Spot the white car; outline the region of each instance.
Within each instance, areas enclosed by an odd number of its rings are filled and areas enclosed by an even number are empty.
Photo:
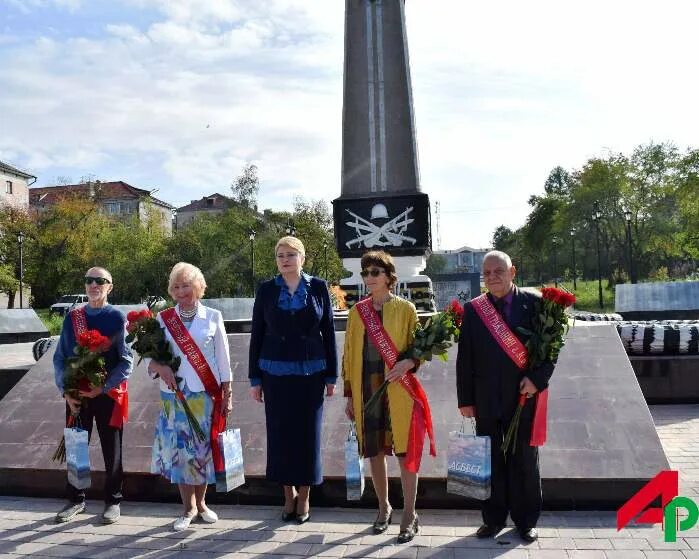
[[[50,306],[49,311],[49,315],[57,314],[63,316],[73,309],[88,302],[87,295],[83,294],[78,294],[74,295],[63,295],[57,302]]]

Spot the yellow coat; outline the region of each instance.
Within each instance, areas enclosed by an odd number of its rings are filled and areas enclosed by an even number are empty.
[[[365,328],[356,308],[352,307],[348,315],[342,364],[342,376],[345,383],[351,390],[360,451],[363,456],[363,412],[362,383],[363,347]],[[412,303],[399,297],[394,297],[383,305],[383,326],[393,341],[399,353],[407,349],[413,340],[415,327],[418,320],[416,309]],[[390,383],[387,393],[395,453],[407,453],[408,438],[413,406],[413,401],[404,388],[395,383]]]

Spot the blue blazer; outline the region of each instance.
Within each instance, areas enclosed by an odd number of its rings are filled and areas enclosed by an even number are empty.
[[[276,284],[274,279],[262,283],[257,292],[254,304],[249,354],[249,378],[252,385],[260,385],[263,372],[259,364],[261,359],[267,361],[295,363],[325,360],[326,366],[324,370],[316,372],[324,375],[327,384],[335,384],[337,377],[337,358],[334,323],[332,306],[326,282],[312,276],[308,287],[307,306],[298,310],[283,310],[277,305],[282,287]]]

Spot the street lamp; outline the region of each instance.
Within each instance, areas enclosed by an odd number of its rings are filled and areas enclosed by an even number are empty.
[[[626,225],[626,231],[628,246],[628,267],[629,279],[632,284],[635,283],[634,272],[633,272],[632,249],[631,226],[632,213],[629,208],[624,208],[624,214]]]
[[[603,296],[601,280],[601,264],[600,247],[599,224],[602,214],[599,208],[599,203],[595,201],[592,216],[592,220],[595,225],[596,231],[597,264],[598,289],[599,303],[600,309],[603,309]]]
[[[576,231],[575,227],[570,229],[570,234],[572,245],[572,265],[573,283],[574,291],[577,291],[576,278],[577,275],[576,270],[575,238]]]
[[[554,283],[555,287],[558,287],[557,276],[557,252],[558,238],[553,236],[552,241],[553,257],[553,271]]]
[[[24,233],[20,230],[17,235],[17,239],[19,247],[19,300],[20,308],[23,308],[23,244],[25,237]]]
[[[327,256],[328,241],[323,241],[324,261],[323,263],[324,275],[327,282],[328,277]]]
[[[251,284],[253,297],[255,294],[255,274],[254,270],[255,266],[254,242],[256,234],[256,232],[251,228],[249,234],[251,257]]]
[[[287,222],[286,231],[287,235],[291,236],[295,236],[296,234],[296,228],[290,218]]]

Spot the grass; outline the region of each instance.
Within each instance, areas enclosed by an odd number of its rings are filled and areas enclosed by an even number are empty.
[[[60,335],[63,323],[64,317],[56,315],[49,316],[49,309],[34,309],[37,314],[44,324],[48,330],[51,336],[55,336]]]

